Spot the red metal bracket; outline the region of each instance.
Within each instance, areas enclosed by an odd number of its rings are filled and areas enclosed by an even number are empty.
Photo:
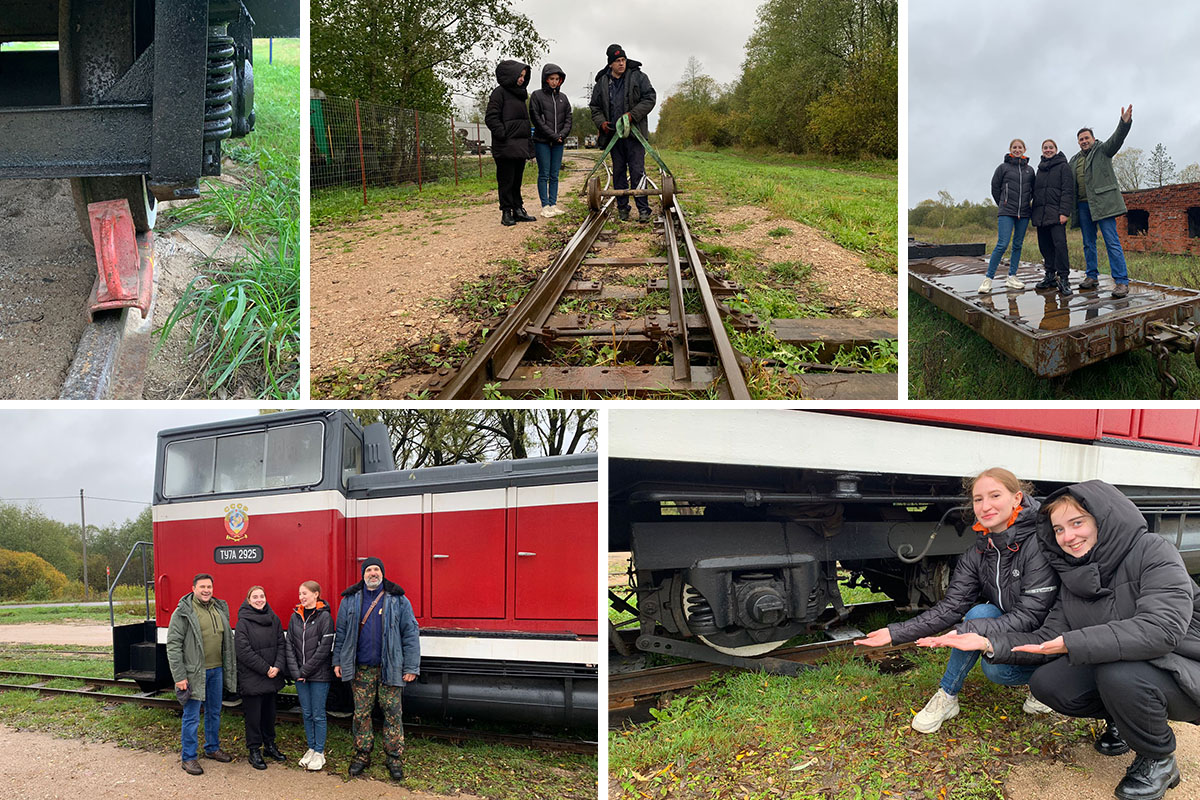
[[[98,274],[88,302],[89,320],[99,311],[131,307],[138,307],[144,319],[148,317],[153,287],[153,233],[136,234],[128,199],[92,202],[88,208],[96,253]]]

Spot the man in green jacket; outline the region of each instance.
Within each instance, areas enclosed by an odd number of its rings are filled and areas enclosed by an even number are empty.
[[[236,693],[236,666],[233,636],[227,602],[213,598],[213,580],[211,575],[202,572],[193,578],[193,591],[182,597],[170,620],[166,648],[169,666],[178,696],[183,705],[181,736],[182,768],[191,775],[204,774],[197,759],[199,715],[203,703],[205,720],[205,757],[221,762],[230,762],[233,758],[219,747],[219,730],[224,688]]]
[[[1072,157],[1069,163],[1075,177],[1076,195],[1076,211],[1072,215],[1071,224],[1081,227],[1086,267],[1086,279],[1078,286],[1080,290],[1093,290],[1099,286],[1099,278],[1096,244],[1097,227],[1103,236],[1108,256],[1111,275],[1115,284],[1112,296],[1117,299],[1127,296],[1129,280],[1124,255],[1116,225],[1116,217],[1126,213],[1126,208],[1112,164],[1112,158],[1120,149],[1131,127],[1132,121],[1132,104],[1122,109],[1118,125],[1112,136],[1105,140],[1095,140],[1092,128],[1081,128],[1076,136],[1081,150]]]

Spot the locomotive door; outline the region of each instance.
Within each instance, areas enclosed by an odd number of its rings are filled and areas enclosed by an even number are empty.
[[[351,501],[354,512],[352,535],[356,544],[352,575],[348,577],[348,585],[361,580],[361,563],[368,557],[380,558],[384,562],[385,578],[403,587],[416,615],[422,615],[422,573],[421,566],[424,562],[423,511],[422,496],[414,496]]]
[[[597,575],[596,562],[598,527],[596,485],[591,483],[517,488],[516,518],[516,617],[522,619],[597,620]]]
[[[501,619],[505,617],[506,551],[506,490],[502,488],[432,495],[430,588],[432,617],[445,619]]]

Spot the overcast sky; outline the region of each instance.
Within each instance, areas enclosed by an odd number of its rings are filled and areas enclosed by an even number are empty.
[[[683,75],[689,56],[695,56],[702,64],[703,72],[724,86],[740,76],[746,41],[754,30],[759,2],[736,0],[661,0],[657,2],[567,3],[560,0],[515,0],[513,8],[531,19],[550,49],[534,67],[534,88],[540,88],[541,69],[546,62],[556,63],[566,74],[566,92],[574,109],[588,104],[583,95],[597,72],[606,66],[606,49],[611,43],[621,44],[630,59],[642,62],[642,70],[649,78],[657,93],[657,103],[648,120],[651,132],[657,125],[659,109]],[[464,108],[470,104],[466,99],[456,98]]]
[[[0,460],[0,500],[25,507],[29,498],[67,497],[63,500],[40,499],[32,501],[50,518],[77,525],[80,518],[79,490],[84,489],[86,523],[102,527],[134,518],[152,501],[156,438],[158,430],[217,420],[254,416],[253,409],[214,411],[184,410],[0,410],[0,441],[4,441],[6,457]],[[111,500],[140,501],[140,503],[115,502]]]
[[[1133,127],[1123,147],[1142,149],[1147,157],[1161,141],[1178,169],[1200,160],[1200,104],[1197,100],[1197,82],[1200,78],[1200,5],[1193,0],[1158,0],[1136,4],[1119,0],[1094,0],[1084,4],[1054,0],[1013,0],[1001,3],[964,3],[959,0],[910,0],[909,7],[909,208],[945,189],[957,200],[981,201],[990,195],[990,178],[1013,138],[1023,138],[1029,148],[1031,165],[1038,165],[1041,141],[1052,137],[1068,158],[1078,151],[1074,133],[1083,126],[1093,127],[1097,139],[1111,136],[1124,105],[1134,104]]]

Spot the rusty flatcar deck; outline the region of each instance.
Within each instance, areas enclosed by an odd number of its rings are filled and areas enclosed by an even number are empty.
[[[1044,276],[1041,264],[1022,263],[1016,276],[1026,284],[1024,291],[1007,290],[1004,286],[1004,269],[999,270],[991,294],[976,293],[986,272],[987,260],[982,257],[962,256],[916,257],[909,258],[909,288],[968,326],[1041,377],[1060,376],[1118,354],[1148,346],[1153,342],[1147,327],[1154,322],[1182,325],[1200,322],[1200,291],[1131,280],[1128,297],[1112,299],[1113,282],[1109,276],[1101,276],[1099,290],[1076,292],[1067,299],[1052,291],[1035,292],[1032,287]],[[1072,270],[1070,284],[1076,287],[1086,275]]]

